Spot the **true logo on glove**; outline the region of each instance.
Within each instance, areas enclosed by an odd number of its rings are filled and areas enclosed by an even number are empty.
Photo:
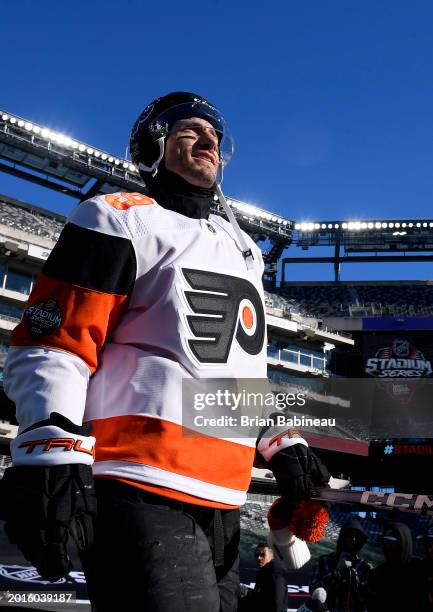
[[[272,438],[269,442],[269,446],[275,444],[279,447],[282,443],[282,438],[286,437],[290,438],[294,438],[295,437],[300,438],[302,437],[298,430],[296,429],[289,429],[285,431],[278,434]]]
[[[76,440],[73,438],[47,438],[38,440],[26,441],[20,444],[19,448],[27,448],[26,454],[31,454],[36,447],[42,445],[45,447],[41,450],[44,452],[48,452],[54,448],[63,447],[63,451],[75,451],[95,456],[94,446],[90,449],[83,448],[81,439]]]

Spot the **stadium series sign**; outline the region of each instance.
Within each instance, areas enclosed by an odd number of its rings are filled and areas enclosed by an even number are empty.
[[[409,340],[399,337],[395,337],[385,346],[380,346],[376,351],[374,357],[368,357],[366,361],[365,370],[366,375],[380,378],[409,378],[432,377],[432,363],[415,344]]]
[[[362,374],[365,379],[370,379],[372,385],[371,396],[366,400],[371,409],[370,432],[373,437],[381,438],[388,437],[422,437],[433,428],[433,417],[431,409],[431,395],[433,391],[433,347],[428,334],[418,331],[400,331],[365,334],[363,338],[363,347]],[[359,411],[364,408],[359,405]]]

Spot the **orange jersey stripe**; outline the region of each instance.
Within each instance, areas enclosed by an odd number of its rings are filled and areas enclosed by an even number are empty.
[[[31,333],[29,317],[25,314],[22,320],[12,333],[11,342],[12,346],[41,346],[63,350],[78,356],[86,363],[91,371],[95,372],[98,362],[98,354],[110,332],[118,321],[123,310],[126,305],[127,296],[116,295],[103,293],[62,282],[40,274],[37,282],[26,305],[26,311],[32,306],[54,300],[58,306],[61,316],[61,323],[40,336]]]
[[[98,476],[95,478],[109,478],[135,487],[154,494],[181,502],[191,504],[212,508],[228,510],[239,508],[239,506],[230,505],[197,497],[192,495],[164,487],[160,487],[155,485],[147,484],[123,478],[117,478],[113,476]]]
[[[163,420],[145,416],[129,415],[93,420],[93,434],[96,438],[96,448],[95,461],[129,461],[152,466],[177,474],[200,480],[211,484],[245,492],[249,486],[255,449],[236,443],[191,432],[180,425]]]

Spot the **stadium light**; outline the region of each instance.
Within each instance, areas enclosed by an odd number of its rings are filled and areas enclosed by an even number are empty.
[[[291,226],[292,222],[282,217],[271,213],[252,204],[233,199],[234,198],[227,198],[227,202],[230,207],[244,219],[257,224],[257,221],[263,229],[268,229],[269,225],[274,231],[284,235],[287,230],[289,225]],[[215,202],[218,202],[218,196],[214,195]],[[300,229],[300,224],[298,224],[298,229]]]
[[[396,230],[405,229],[433,228],[433,220],[410,221],[406,220],[390,221],[368,221],[350,220],[339,223],[327,222],[315,222],[303,221],[294,223],[294,230],[304,232],[318,232],[323,233],[324,230],[335,230],[342,229],[349,232],[359,232],[363,230],[371,230],[376,231],[398,229]]]
[[[47,128],[8,113],[0,111],[0,118],[6,126],[10,125],[14,129],[21,129],[32,138],[35,136],[46,141],[48,145],[52,143],[66,150],[72,149],[78,153],[84,153],[92,159],[99,160],[118,166],[122,163],[122,166],[125,171],[134,174],[139,178],[139,173],[137,168],[127,160],[118,160],[107,153],[103,151],[82,143],[76,141],[69,136],[60,132],[54,131]]]

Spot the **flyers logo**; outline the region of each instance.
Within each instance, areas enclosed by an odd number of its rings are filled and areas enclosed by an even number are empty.
[[[265,335],[265,315],[260,295],[252,284],[247,280],[227,275],[212,272],[187,269],[182,269],[185,279],[193,291],[185,291],[186,298],[191,309],[195,314],[187,316],[189,327],[195,338],[188,340],[189,347],[200,363],[226,363],[228,358],[234,337],[245,352],[251,355],[257,355],[262,351]]]

